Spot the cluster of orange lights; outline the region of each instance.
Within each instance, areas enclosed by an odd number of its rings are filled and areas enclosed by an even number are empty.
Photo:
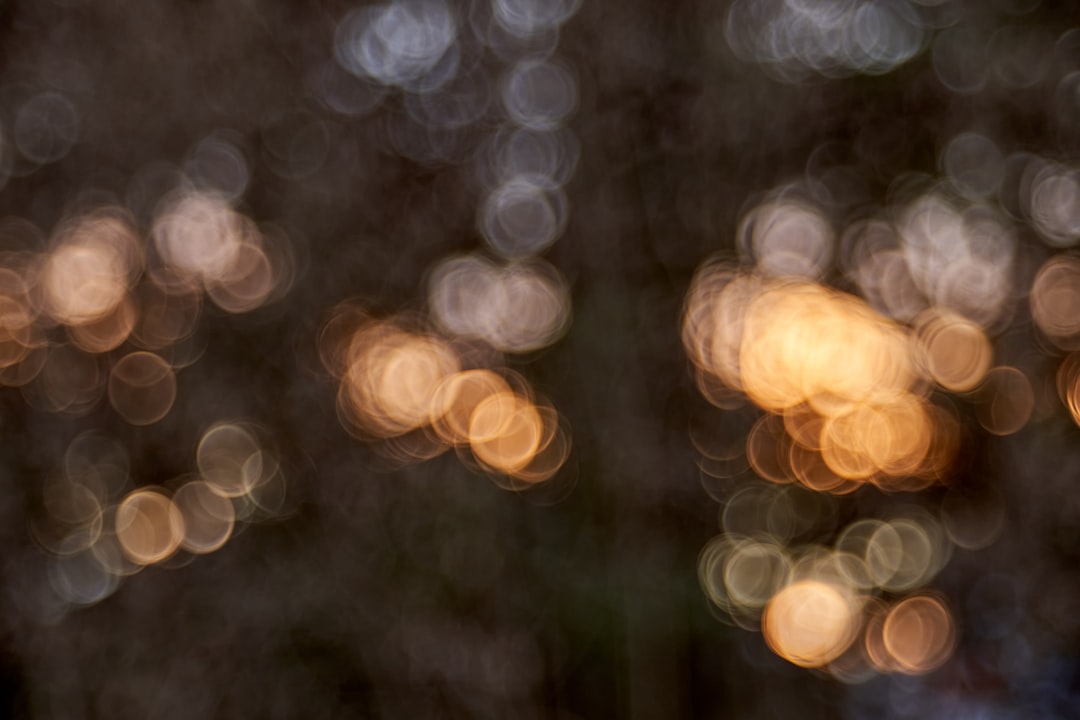
[[[96,433],[83,433],[68,446],[61,475],[46,484],[44,496],[45,517],[31,527],[36,541],[55,557],[49,576],[59,595],[71,603],[85,605],[99,601],[116,588],[120,578],[133,574],[150,565],[182,564],[182,558],[211,553],[223,547],[239,523],[275,516],[283,509],[285,481],[276,455],[261,443],[254,428],[244,423],[226,422],[213,425],[202,435],[196,451],[196,472],[161,486],[144,486],[131,490],[127,457],[120,446]]]
[[[947,406],[929,400],[934,385],[960,391],[974,388],[990,369],[990,346],[980,327],[960,317],[928,310],[911,330],[881,316],[857,298],[809,282],[741,274],[722,266],[708,266],[697,278],[689,300],[683,330],[684,342],[697,368],[700,389],[720,407],[730,406],[742,393],[768,412],[754,427],[745,444],[748,460],[760,477],[777,482],[799,482],[814,490],[845,494],[869,481],[885,489],[918,489],[943,480],[959,443],[960,425]]]
[[[153,242],[144,242],[130,213],[119,207],[101,208],[75,216],[56,227],[46,253],[29,249],[6,253],[0,268],[0,383],[21,388],[28,402],[48,411],[73,415],[85,414],[105,396],[118,414],[133,425],[149,425],[162,419],[173,406],[177,391],[176,371],[195,361],[200,351],[191,340],[196,332],[204,295],[227,313],[248,312],[279,296],[288,287],[291,272],[284,246],[216,195],[203,192],[184,192],[164,202],[149,234]],[[37,236],[36,228],[7,228],[17,235]]]
[[[935,484],[948,484],[966,432],[957,411],[959,401],[970,403],[982,428],[995,436],[1016,433],[1026,425],[1034,412],[1036,395],[1026,374],[1014,366],[996,366],[988,330],[1007,315],[1008,275],[1015,239],[998,218],[973,207],[962,214],[938,196],[926,195],[906,208],[895,225],[883,219],[862,223],[842,234],[856,283],[875,304],[819,283],[834,254],[835,234],[813,204],[781,195],[751,211],[740,225],[740,252],[756,265],[750,270],[720,261],[707,261],[695,276],[686,301],[681,335],[703,397],[724,412],[751,402],[763,412],[737,445],[718,428],[694,427],[692,435],[708,487],[732,482],[748,470],[763,481],[734,494],[717,486],[725,532],[706,544],[699,561],[699,581],[714,606],[737,625],[761,631],[771,651],[799,666],[825,669],[842,680],[857,681],[879,672],[921,674],[942,666],[955,648],[957,628],[946,603],[925,588],[945,565],[954,547],[985,547],[1000,532],[1001,518],[993,501],[977,511],[960,491],[948,490],[939,518],[919,509],[890,520],[859,519],[838,532],[832,546],[799,544],[792,529],[819,521],[810,507],[792,509],[792,497],[840,497],[871,484],[886,492],[923,490]],[[1043,335],[1061,350],[1080,351],[1080,327],[1073,316],[1080,305],[1080,262],[1056,256],[1040,270],[1031,293],[1032,314]],[[1080,352],[1064,360],[1057,381],[1062,400],[1080,423]],[[966,283],[951,296],[942,289],[944,276],[985,276],[983,283]]]
[[[535,394],[523,377],[506,368],[466,367],[469,350],[400,318],[395,320],[374,319],[354,305],[340,305],[324,328],[320,344],[323,362],[339,381],[337,408],[343,426],[357,438],[382,440],[382,447],[399,459],[428,459],[452,448],[493,477],[501,485],[510,489],[525,489],[554,478],[567,459],[571,445],[565,422],[552,406]]]
[[[875,673],[923,674],[943,665],[955,646],[956,623],[942,599],[921,589],[944,567],[952,553],[951,532],[931,514],[914,509],[891,520],[866,519],[855,521],[841,531],[832,547],[814,544],[788,547],[783,533],[756,532],[749,536],[729,531],[712,539],[699,557],[699,581],[713,605],[740,626],[761,631],[773,652],[798,666],[824,669],[844,681],[861,681]],[[792,528],[792,522],[807,521],[808,508],[791,507],[791,497],[777,495],[767,499],[770,526]],[[736,498],[731,512],[724,511],[729,525],[746,527],[746,498]],[[899,599],[887,602],[880,593]]]

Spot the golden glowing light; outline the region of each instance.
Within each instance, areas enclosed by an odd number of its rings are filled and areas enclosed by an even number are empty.
[[[116,509],[115,526],[116,537],[126,557],[135,563],[142,565],[158,563],[168,558],[179,548],[185,533],[183,516],[169,497],[159,491],[151,489],[143,489],[130,493]]]
[[[1064,350],[1080,350],[1080,260],[1071,256],[1055,256],[1045,262],[1036,275],[1029,297],[1032,317],[1036,325],[1048,339]]]
[[[450,445],[467,445],[470,441],[470,425],[473,414],[480,403],[492,396],[511,392],[510,386],[504,378],[491,370],[475,369],[455,373],[446,377],[436,390],[432,403],[430,420],[433,429],[440,439]]]
[[[780,590],[766,605],[762,621],[762,630],[767,644],[777,655],[801,667],[821,667],[839,657],[854,641],[858,629],[857,606],[847,590],[832,584],[815,580],[799,580]]]
[[[692,361],[702,370],[719,379],[722,383],[735,390],[743,390],[739,361],[745,315],[750,302],[761,290],[762,281],[756,276],[738,273],[735,269],[725,263],[708,263],[696,273],[687,298],[682,331],[683,343]]]
[[[319,352],[323,365],[339,380],[338,415],[346,429],[360,438],[381,441],[379,448],[390,460],[403,462],[429,459],[453,446],[470,455],[498,486],[521,491],[554,478],[569,457],[571,446],[565,424],[553,407],[535,398],[526,380],[510,370],[476,367],[462,370],[462,363],[490,357],[488,353],[471,352],[468,343],[454,344],[408,323],[405,319],[381,320],[373,318],[359,305],[344,302],[333,311],[319,334]]]
[[[508,474],[514,474],[526,468],[540,449],[544,428],[541,416],[536,407],[530,400],[513,393],[504,393],[489,395],[478,404],[471,415],[469,427],[469,445],[475,457],[483,464],[497,472]]]
[[[74,325],[68,328],[68,334],[74,344],[89,353],[104,353],[119,347],[131,335],[137,320],[138,310],[130,296],[125,294],[120,301],[111,310],[100,317],[84,324]]]
[[[446,342],[434,336],[410,332],[391,323],[374,323],[362,329],[351,338],[348,365],[339,394],[339,410],[348,427],[362,434],[383,438],[396,436],[425,426],[430,421],[432,402],[440,383],[459,370],[458,357]]]
[[[56,321],[74,326],[98,321],[110,314],[123,300],[142,268],[141,246],[129,221],[120,212],[102,213],[79,218],[61,227],[57,234],[54,248],[43,264],[40,281],[46,310]]]
[[[881,628],[882,644],[888,655],[888,669],[907,674],[915,675],[928,673],[944,664],[952,654],[956,641],[956,630],[954,621],[948,609],[938,597],[929,595],[917,595],[902,600],[893,606],[885,618]]]
[[[964,392],[972,389],[982,381],[991,366],[993,352],[989,341],[981,327],[959,316],[933,311],[929,311],[915,320],[916,332],[929,374],[943,388],[957,392]]]
[[[826,416],[840,414],[860,403],[886,401],[909,390],[915,379],[910,350],[903,331],[856,299],[816,285],[801,283],[773,283],[752,301],[746,315],[740,354],[741,385],[754,402],[768,410],[781,411],[807,402],[818,413]]]

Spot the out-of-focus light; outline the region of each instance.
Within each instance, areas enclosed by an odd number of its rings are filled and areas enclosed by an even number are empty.
[[[196,462],[201,477],[216,493],[228,498],[239,497],[248,493],[264,479],[264,460],[262,447],[252,430],[240,423],[230,422],[219,422],[210,427],[203,435],[196,450]]]
[[[980,388],[976,414],[981,426],[989,432],[996,435],[1011,435],[1023,428],[1031,417],[1035,403],[1034,393],[1030,382],[1025,374],[1015,367],[1002,366],[991,369],[986,375]]]
[[[1069,247],[1075,245],[1080,238],[1080,174],[1075,170],[1046,163],[1038,172],[1030,184],[1030,197],[1026,199],[1032,222],[1042,238],[1052,247]]]
[[[84,549],[75,553],[55,558],[50,563],[48,572],[50,583],[59,596],[69,603],[84,606],[99,602],[110,595],[119,585],[119,578],[106,567],[90,549]]]
[[[510,118],[522,126],[536,130],[551,130],[557,128],[573,113],[577,106],[577,84],[570,72],[559,63],[550,61],[524,60],[516,65],[504,79],[502,87],[503,104]]]
[[[791,482],[794,476],[789,454],[791,443],[790,437],[786,434],[782,417],[770,413],[762,416],[754,425],[747,437],[746,455],[750,465],[759,476],[772,482],[779,483]]]
[[[117,305],[108,314],[88,323],[70,326],[67,333],[74,344],[87,352],[94,353],[103,353],[115,349],[128,339],[135,326],[139,310],[129,295],[125,295]]]
[[[125,420],[134,425],[149,425],[159,421],[168,413],[176,399],[177,387],[175,374],[169,364],[153,353],[138,351],[125,356],[112,367],[108,383],[108,396],[113,407]]]
[[[481,339],[497,350],[518,353],[531,351],[550,345],[562,335],[570,324],[570,307],[569,292],[561,275],[553,267],[539,261],[524,262],[501,268],[478,256],[460,256],[443,261],[435,269],[429,282],[429,303],[433,320],[449,334],[461,337]]]
[[[906,206],[900,214],[898,227],[903,239],[903,250],[911,276],[922,293],[934,305],[955,312],[984,327],[989,327],[1000,321],[1010,309],[1013,296],[1012,273],[1017,241],[1014,233],[999,215],[984,207],[974,206],[960,212],[938,195],[925,195]]]
[[[130,494],[121,502],[116,511],[115,526],[116,536],[123,551],[130,560],[142,566],[157,563],[169,558],[179,547],[184,537],[183,517],[170,498],[158,490],[150,489],[141,489]]]
[[[515,259],[539,253],[548,248],[563,232],[568,216],[567,200],[562,190],[533,175],[520,175],[509,179],[490,193],[480,208],[479,219],[480,230],[493,251],[505,258]]]
[[[490,370],[474,369],[451,374],[442,381],[433,396],[430,419],[433,430],[443,441],[450,445],[467,445],[470,440],[470,425],[472,417],[478,405],[489,397],[512,392],[510,386],[500,375]]]
[[[194,282],[207,283],[228,277],[237,261],[246,240],[245,233],[256,232],[251,223],[233,210],[224,197],[210,192],[181,193],[173,199],[159,215],[154,223],[153,236],[155,246],[162,258],[168,265]]]
[[[207,188],[222,194],[227,200],[234,201],[240,198],[247,188],[250,178],[248,163],[240,149],[223,134],[216,134],[205,137],[191,150],[185,164],[185,172],[197,186]]]
[[[778,411],[806,402],[824,415],[842,414],[860,403],[885,402],[907,391],[914,379],[911,354],[902,331],[874,313],[857,299],[815,285],[795,283],[778,283],[767,286],[750,304],[745,318],[739,360],[743,389],[762,408]]]
[[[106,318],[122,303],[142,268],[142,249],[131,224],[121,213],[104,212],[78,218],[62,226],[57,233],[54,248],[43,265],[40,284],[46,310],[57,321],[71,326],[88,324]]]
[[[752,301],[761,291],[762,282],[757,276],[740,273],[725,263],[706,263],[696,274],[687,297],[682,330],[683,343],[690,358],[700,370],[714,376],[733,390],[743,390],[740,368],[740,358],[746,312]]]
[[[518,176],[538,178],[537,183],[556,187],[566,185],[576,169],[580,153],[580,143],[572,132],[565,128],[548,131],[542,131],[508,125],[492,137],[478,157],[482,164],[478,171],[487,186],[497,186]]]
[[[927,673],[941,666],[952,654],[956,641],[956,628],[951,613],[938,597],[930,595],[917,595],[902,600],[894,605],[885,618],[881,628],[883,646],[888,654],[888,669],[906,674],[917,675]]]
[[[469,445],[476,458],[486,466],[498,472],[511,475],[526,468],[539,451],[543,435],[544,425],[535,405],[528,399],[511,392],[491,395],[480,402],[472,412],[469,427]]]
[[[739,543],[733,549],[724,566],[723,576],[728,596],[732,602],[747,608],[764,607],[780,589],[786,587],[791,574],[791,565],[789,559],[780,547],[772,543],[748,541]]]
[[[1067,350],[1080,349],[1080,261],[1070,255],[1054,256],[1046,261],[1036,275],[1029,297],[1033,321],[1048,339],[1060,348]]]
[[[898,230],[891,224],[879,218],[853,223],[843,234],[842,245],[845,250],[842,259],[846,262],[848,273],[870,305],[887,317],[906,323],[928,307],[928,301],[912,277],[903,248],[902,239]]]
[[[18,377],[18,368],[27,358],[35,347],[44,345],[44,339],[36,322],[36,312],[30,301],[28,288],[20,275],[5,268],[0,270],[0,369],[13,371],[0,374],[0,382],[10,385],[16,384],[8,380]]]
[[[815,580],[799,580],[780,590],[769,602],[765,609],[762,621],[762,629],[766,642],[776,654],[794,664],[804,667],[821,667],[839,657],[854,641],[858,629],[857,604],[846,588]]]
[[[878,526],[868,540],[865,552],[865,562],[875,586],[893,592],[909,591],[926,583],[944,566],[944,562],[949,556],[948,544],[941,527],[926,516],[919,521],[912,518],[899,518]]]
[[[173,502],[183,518],[184,532],[182,547],[190,553],[203,554],[215,551],[224,545],[232,533],[235,522],[235,512],[232,500],[219,494],[216,489],[207,482],[193,481],[181,486],[173,496]]]
[[[814,72],[830,77],[846,76],[859,72],[874,75],[887,73],[916,56],[924,49],[926,32],[919,14],[908,2],[875,0],[825,5],[792,1],[771,3],[739,0],[730,6],[725,25],[725,38],[737,56],[744,60],[763,63],[768,70],[785,81],[797,81]]]
[[[372,323],[359,331],[351,338],[348,367],[339,394],[339,411],[348,428],[363,435],[385,438],[399,435],[428,425],[432,399],[443,380],[459,370],[458,358],[448,344],[435,336],[412,333],[391,323]]]
[[[832,229],[823,215],[811,206],[794,201],[779,200],[757,206],[743,219],[739,233],[740,250],[755,261],[759,270],[767,275],[775,277],[797,277],[813,280],[821,278],[828,268],[832,259],[835,239]]]
[[[972,389],[982,381],[991,367],[993,351],[989,341],[982,329],[978,325],[958,316],[934,311],[929,311],[915,320],[915,330],[929,374],[943,388],[957,392],[965,392]]]
[[[1056,375],[1056,387],[1058,396],[1063,405],[1067,408],[1074,422],[1080,425],[1080,354],[1073,352],[1064,358],[1058,368]]]
[[[703,267],[691,288],[684,313],[683,342],[698,369],[700,388],[721,407],[726,402],[706,380],[746,393],[754,403],[776,415],[762,418],[746,439],[747,460],[759,475],[776,483],[796,480],[811,489],[844,495],[869,480],[889,489],[914,490],[943,479],[955,450],[955,424],[946,411],[924,400],[927,374],[951,390],[971,389],[989,368],[989,344],[980,326],[957,317],[957,336],[932,334],[934,353],[915,343],[909,330],[880,316],[856,298],[807,282],[762,279],[739,274],[719,263]],[[978,342],[957,354],[953,346],[969,336]],[[929,371],[917,360],[922,356],[931,358]]]
[[[529,36],[558,26],[567,21],[580,8],[581,0],[493,0],[492,5],[494,16],[501,26],[516,36]]]
[[[334,39],[335,57],[344,68],[355,75],[370,78],[385,85],[409,86],[419,82],[434,71],[454,45],[457,35],[457,22],[450,8],[439,0],[399,0],[390,4],[369,6],[351,11],[339,22]]]

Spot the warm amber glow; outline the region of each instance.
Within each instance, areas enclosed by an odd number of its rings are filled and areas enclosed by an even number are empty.
[[[750,304],[746,317],[740,354],[740,365],[743,387],[754,402],[767,409],[781,411],[806,402],[819,414],[837,416],[858,403],[887,401],[909,390],[915,379],[907,340],[900,328],[880,317],[856,299],[815,285],[796,283],[779,283],[771,285]]]
[[[181,513],[166,495],[156,490],[144,489],[133,492],[126,497],[116,510],[115,527],[116,536],[123,551],[130,560],[142,566],[164,561],[178,549],[184,537],[184,523]]]
[[[81,325],[99,320],[110,314],[122,301],[142,267],[141,246],[129,221],[119,212],[103,213],[80,218],[62,227],[58,233],[55,246],[42,267],[40,284],[48,313],[59,322],[69,325]]]
[[[489,395],[476,406],[470,419],[469,430],[470,448],[480,462],[498,472],[509,474],[514,474],[526,468],[539,451],[544,431],[544,425],[535,405],[529,400],[511,392]]]
[[[437,435],[445,442],[452,445],[461,445],[468,444],[470,440],[470,423],[474,412],[479,404],[489,397],[502,393],[511,393],[511,388],[504,378],[491,370],[474,369],[452,374],[445,378],[436,390],[431,407],[431,424]]]
[[[853,642],[858,628],[856,603],[846,590],[835,585],[815,580],[800,580],[779,591],[766,606],[762,622],[762,629],[766,642],[775,653],[794,664],[804,667],[820,667],[839,657]]]
[[[1037,326],[1053,343],[1066,350],[1080,349],[1080,260],[1072,256],[1055,256],[1048,260],[1040,269],[1034,281],[1029,298],[1033,320]]]
[[[68,328],[68,333],[74,343],[83,350],[93,353],[103,353],[118,347],[131,335],[137,321],[138,309],[129,295],[125,295],[110,311],[96,319],[81,325],[74,325]]]
[[[929,311],[915,320],[915,328],[930,376],[945,389],[958,392],[969,391],[981,382],[990,368],[993,354],[990,343],[981,327],[959,316],[933,311]]]
[[[683,343],[692,361],[701,369],[715,376],[723,383],[736,390],[742,389],[739,361],[745,314],[752,299],[760,292],[761,282],[756,276],[739,274],[727,264],[706,264],[697,274],[688,294],[682,330]]]
[[[881,628],[882,642],[888,656],[890,669],[907,674],[924,674],[941,666],[952,654],[956,640],[956,628],[950,612],[938,597],[927,595],[917,595],[898,602],[889,612]]]
[[[457,356],[447,343],[436,337],[409,332],[390,323],[377,323],[365,327],[354,335],[350,344],[348,368],[344,377],[339,395],[339,409],[350,427],[361,433],[377,437],[392,437],[426,426],[431,416],[432,401],[440,384],[459,369]]]

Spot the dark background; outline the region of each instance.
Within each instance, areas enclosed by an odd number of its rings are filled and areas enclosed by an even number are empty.
[[[804,73],[795,83],[735,57],[723,38],[727,2],[585,2],[562,29],[557,53],[576,73],[580,104],[569,125],[582,144],[576,173],[565,189],[572,209],[566,231],[545,255],[571,283],[574,321],[568,335],[547,350],[508,360],[568,418],[575,450],[565,471],[577,484],[564,500],[552,505],[503,491],[450,454],[400,467],[342,430],[335,413],[335,382],[319,364],[315,337],[330,307],[354,296],[383,314],[423,309],[425,275],[438,258],[484,245],[474,225],[482,192],[466,160],[499,120],[496,112],[465,130],[441,159],[403,151],[391,139],[404,114],[402,92],[393,89],[363,117],[341,116],[318,102],[308,81],[314,69],[331,60],[334,25],[354,4],[344,2],[7,0],[0,8],[0,129],[8,133],[21,98],[47,87],[65,93],[79,112],[78,142],[56,162],[26,165],[4,136],[7,181],[0,193],[0,213],[35,223],[41,249],[60,218],[101,197],[130,205],[155,162],[180,167],[190,148],[213,131],[229,130],[247,156],[251,178],[239,208],[284,230],[296,260],[291,290],[276,303],[239,317],[205,306],[198,337],[206,353],[178,375],[178,402],[165,421],[131,428],[104,403],[79,418],[60,417],[30,407],[16,388],[0,391],[0,639],[4,710],[19,718],[373,717],[670,718],[1063,718],[1080,716],[1078,429],[1054,399],[1015,437],[991,438],[969,417],[956,483],[997,489],[1006,500],[1006,527],[994,546],[956,553],[934,584],[947,595],[961,628],[960,645],[947,666],[923,678],[880,677],[852,686],[773,657],[759,635],[714,618],[697,581],[697,552],[718,530],[719,505],[703,490],[687,426],[710,411],[696,390],[679,335],[681,306],[694,271],[710,253],[734,258],[737,220],[765,191],[806,177],[808,159],[823,148],[838,154],[859,180],[844,201],[827,210],[838,227],[887,203],[890,184],[903,173],[941,174],[938,157],[949,137],[970,128],[989,134],[1006,154],[1021,150],[1075,163],[1080,143],[1080,104],[1062,105],[1057,83],[1080,66],[1080,42],[1058,42],[1080,15],[1075,3],[952,1],[949,23],[991,34],[1003,26],[1033,27],[1046,35],[1044,78],[1022,92],[988,79],[980,90],[960,94],[942,85],[927,50],[885,75]],[[257,422],[287,468],[289,496],[280,517],[242,527],[221,551],[145,569],[90,607],[65,607],[48,586],[48,555],[31,540],[27,522],[41,513],[40,487],[73,437],[91,428],[117,439],[130,454],[132,485],[156,484],[189,471],[203,429],[222,417]],[[1026,356],[1037,390],[1052,382],[1058,360],[1037,340],[1021,292],[1012,325],[993,339],[999,358]],[[294,178],[273,161],[274,136],[296,118],[317,123],[327,152],[313,170]],[[852,520],[913,499],[868,489],[837,501],[838,517]],[[1020,219],[1021,257],[1034,268],[1049,251]],[[942,494],[932,489],[916,500],[932,506]],[[495,83],[502,66],[491,58],[487,76]],[[145,232],[151,216],[133,206]]]

